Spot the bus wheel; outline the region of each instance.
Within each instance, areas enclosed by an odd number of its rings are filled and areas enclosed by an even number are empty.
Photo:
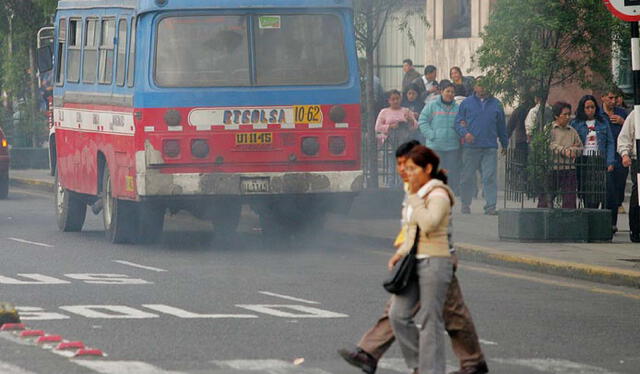
[[[8,169],[7,171],[0,173],[0,199],[6,199],[8,195],[9,189],[9,174]]]
[[[214,228],[214,235],[218,238],[231,238],[236,232],[239,224],[241,213],[242,205],[238,199],[228,198],[223,201],[214,205],[215,209],[210,218]]]
[[[62,232],[76,232],[81,231],[86,217],[86,203],[75,195],[72,191],[65,189],[60,183],[57,170],[54,172],[55,178],[55,202],[57,226]]]
[[[143,244],[152,244],[158,242],[162,235],[166,210],[164,205],[151,203],[138,203],[138,230],[136,242]]]
[[[133,243],[137,233],[137,219],[136,202],[121,200],[113,197],[113,193],[112,184],[108,167],[105,165],[103,176],[102,196],[103,202],[103,214],[105,233],[107,238],[110,242],[118,244],[125,243]]]

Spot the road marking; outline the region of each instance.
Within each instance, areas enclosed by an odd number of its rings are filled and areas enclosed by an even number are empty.
[[[482,344],[487,345],[497,346],[499,344],[496,342],[485,340],[481,339],[478,341]]]
[[[83,281],[88,284],[96,284],[119,285],[131,285],[150,284],[154,283],[141,279],[135,278],[130,278],[126,275],[120,274],[102,274],[82,273],[77,274],[63,274],[67,277],[72,279],[79,280]]]
[[[70,284],[71,282],[48,276],[40,274],[35,273],[31,274],[23,273],[22,273],[16,275],[29,279],[34,281],[22,281],[17,279],[4,276],[0,275],[0,284],[17,285],[51,285],[66,284]]]
[[[98,361],[92,360],[72,360],[70,361],[76,364],[88,368],[102,374],[185,374],[182,372],[164,370],[147,363],[138,361],[108,361],[102,360]]]
[[[259,317],[255,315],[245,314],[200,314],[191,312],[178,308],[166,305],[160,304],[144,304],[143,307],[163,313],[181,318],[190,319],[204,318],[205,319],[218,319],[233,318],[240,319],[255,318]]]
[[[276,297],[292,301],[302,302],[305,303],[318,305],[320,304],[319,302],[303,299],[290,296],[274,293],[266,291],[260,291],[258,292],[264,295]]]
[[[0,361],[0,373],[7,374],[36,374],[34,373],[8,363]]]
[[[76,305],[74,306],[61,306],[60,309],[88,318],[117,319],[136,319],[159,318],[159,315],[145,312],[131,307],[120,305]],[[112,313],[107,313],[100,310],[103,310]]]
[[[49,312],[45,312],[43,308],[37,307],[17,306],[16,309],[19,313],[21,320],[58,320],[69,319],[70,317],[62,314]]]
[[[597,293],[618,296],[638,300],[640,300],[640,294],[635,294],[622,291],[606,289],[573,283],[566,281],[544,279],[526,275],[485,268],[466,265],[459,266],[468,270],[505,277],[530,281],[538,283],[576,289]]]
[[[264,360],[239,360],[217,361],[210,361],[213,363],[222,368],[228,368],[243,371],[254,371],[265,372],[271,374],[330,374],[329,372],[316,368],[306,368],[302,366],[294,364],[290,362],[281,360],[266,359]]]
[[[9,237],[8,239],[13,241],[21,243],[34,245],[37,246],[49,248],[53,248],[54,246],[48,244],[30,241],[18,238]]]
[[[311,307],[298,305],[272,305],[260,304],[258,305],[235,305],[238,307],[260,313],[278,317],[289,318],[343,318],[350,317],[346,314],[333,312]],[[281,309],[290,309],[301,313],[293,313],[280,310]]]
[[[130,266],[147,270],[158,272],[166,272],[168,271],[160,268],[142,265],[127,261],[121,260],[114,260],[113,262],[119,263],[121,264]]]
[[[490,360],[496,362],[503,364],[512,365],[531,368],[543,372],[558,374],[618,374],[618,373],[601,368],[573,362],[565,360],[549,359],[496,359]]]
[[[408,369],[404,359],[400,358],[384,358],[378,362],[378,368],[380,368],[397,372],[404,373],[410,372]],[[449,365],[447,365],[446,371],[447,373],[458,370],[459,368]]]

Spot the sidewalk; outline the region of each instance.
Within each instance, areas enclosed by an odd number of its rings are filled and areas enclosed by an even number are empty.
[[[482,214],[482,201],[474,201],[471,215],[463,215],[459,213],[459,206],[454,207],[454,240],[461,259],[535,271],[542,273],[571,277],[604,283],[640,288],[640,244],[630,242],[628,231],[628,215],[620,214],[618,224],[620,231],[615,235],[612,243],[524,243],[500,241],[498,237],[498,216],[486,216]],[[378,241],[390,246],[400,226],[399,218],[359,218],[336,216],[328,221],[328,229]],[[53,191],[53,177],[48,174],[48,170],[11,170],[11,185],[44,191]],[[366,199],[360,197],[353,204],[363,204]],[[399,203],[397,207],[399,213]]]

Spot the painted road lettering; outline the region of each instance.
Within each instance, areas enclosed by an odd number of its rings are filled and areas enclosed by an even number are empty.
[[[126,275],[120,274],[100,274],[82,273],[80,274],[65,274],[65,276],[72,279],[79,280],[83,281],[88,284],[103,284],[132,285],[147,284],[151,284],[153,283],[137,278],[130,278]]]
[[[92,319],[148,319],[161,317],[160,315],[125,305],[69,305],[58,307],[64,311],[79,316]],[[311,319],[344,318],[349,317],[348,315],[302,305],[244,304],[235,307],[255,312],[259,314],[282,318]],[[254,314],[233,314],[195,313],[184,309],[163,304],[145,304],[140,307],[167,315],[183,319],[239,319],[260,318]],[[48,312],[38,307],[21,306],[17,308],[23,320],[58,320],[72,318],[66,314]]]
[[[0,284],[13,285],[49,285],[70,284],[71,282],[48,276],[40,274],[34,273],[21,273],[16,275],[31,280],[25,281],[14,278],[4,276],[0,275]]]

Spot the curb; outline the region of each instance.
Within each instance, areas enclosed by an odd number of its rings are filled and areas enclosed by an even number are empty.
[[[455,245],[461,259],[484,263],[492,265],[498,265],[552,275],[578,279],[607,284],[637,288],[640,288],[640,271],[635,271],[603,266],[596,266],[566,261],[556,260],[540,257],[529,256],[500,251],[485,247],[463,243],[459,243]]]
[[[35,190],[43,192],[54,192],[54,186],[53,182],[48,182],[50,181],[32,179],[13,177],[10,176],[10,182],[11,186],[19,187],[27,189]]]

